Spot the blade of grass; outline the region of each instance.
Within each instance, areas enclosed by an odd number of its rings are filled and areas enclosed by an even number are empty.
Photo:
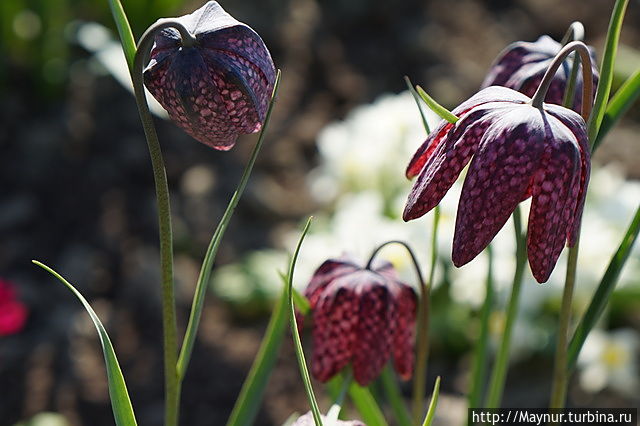
[[[435,416],[435,411],[436,411],[439,394],[440,382],[440,375],[436,379],[433,392],[432,397],[427,414],[423,423],[423,426],[430,426],[432,423]]]
[[[411,81],[407,75],[404,78],[408,89],[415,101],[419,111],[422,121],[424,127],[427,134],[431,133],[430,132],[430,128],[420,102],[420,96],[416,91]]]
[[[607,134],[617,123],[620,119],[636,101],[640,95],[640,70],[639,70],[629,77],[612,98],[607,107],[595,141],[593,145],[593,151],[595,151]]]
[[[606,108],[613,80],[614,64],[623,20],[628,3],[628,0],[616,0],[611,17],[608,29],[600,70],[600,76],[596,94],[596,98],[588,125],[588,136],[593,148]]]
[[[226,426],[247,426],[253,424],[272,370],[276,362],[278,353],[286,330],[287,312],[287,294],[286,287],[283,287],[282,294],[274,308],[261,345],[230,416]]]
[[[441,105],[439,104],[430,96],[418,85],[416,89],[420,96],[429,107],[433,111],[442,118],[450,123],[456,123],[459,119],[458,117]]]
[[[387,423],[382,412],[375,399],[367,387],[361,387],[356,382],[352,382],[349,388],[349,395],[354,405],[358,411],[364,423],[368,426],[387,426]]]
[[[120,0],[108,0],[110,9],[118,31],[123,49],[130,71],[134,70],[133,69],[136,50],[136,43],[126,14]]]
[[[468,397],[469,408],[479,408],[481,403],[486,374],[488,354],[489,320],[492,308],[494,292],[493,285],[493,253],[490,244],[486,251],[488,258],[488,267],[486,283],[486,292],[480,319],[480,330],[477,345],[474,352],[474,358],[472,370],[471,388]]]
[[[287,282],[288,312],[291,331],[293,336],[295,352],[297,357],[301,375],[303,380],[308,399],[316,426],[322,426],[322,421],[320,411],[314,394],[310,377],[306,363],[301,341],[298,330],[295,314],[295,310],[292,292],[293,284],[293,277],[297,260],[302,243],[309,229],[312,218],[310,217],[307,221],[301,235],[291,260],[287,277]]]
[[[381,382],[389,403],[394,413],[395,418],[400,426],[411,426],[412,424],[411,416],[400,391],[396,377],[389,365],[386,365],[381,374]]]
[[[640,229],[640,206],[639,206],[630,225],[615,254],[612,258],[592,299],[586,311],[574,333],[569,345],[567,366],[570,371],[574,368],[581,349],[587,336],[601,316],[615,287],[623,267],[625,264],[638,237]]]
[[[104,327],[95,312],[87,301],[77,289],[64,278],[54,270],[39,261],[33,260],[32,262],[48,272],[56,278],[68,288],[80,301],[83,305],[97,329],[101,344],[105,361],[108,381],[109,392],[115,421],[117,426],[133,426],[137,424],[133,409],[122,372],[113,347],[109,337]]]

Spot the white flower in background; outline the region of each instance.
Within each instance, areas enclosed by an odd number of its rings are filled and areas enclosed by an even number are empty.
[[[599,330],[593,330],[588,336],[578,359],[578,365],[580,369],[580,384],[586,391],[597,392],[607,387],[629,396],[637,396],[640,391],[640,379],[637,365],[639,353],[640,343],[637,332],[632,329],[620,329],[609,333]]]

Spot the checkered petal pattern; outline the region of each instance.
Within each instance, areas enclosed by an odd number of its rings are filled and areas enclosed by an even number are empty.
[[[360,267],[348,259],[331,259],[322,264],[315,273],[305,292],[309,300],[314,317],[313,336],[312,372],[315,378],[325,382],[351,363],[355,381],[364,386],[375,379],[389,359],[393,357],[395,367],[401,377],[408,379],[412,374],[414,334],[417,302],[415,291],[409,286],[399,281],[390,264],[385,262],[368,269]]]
[[[167,111],[174,122],[197,140],[218,150],[228,150],[234,145],[238,136],[259,131],[264,121],[276,76],[275,68],[269,52],[259,35],[248,26],[234,19],[216,1],[211,1],[191,14],[176,18],[196,39],[196,45],[188,47],[183,46],[178,31],[169,27],[157,33],[150,57],[150,61],[144,72],[145,86]]]
[[[403,216],[405,220],[412,220],[422,216],[438,204],[467,164],[471,161],[463,187],[458,208],[452,255],[453,264],[462,266],[476,257],[490,242],[505,223],[518,204],[531,196],[532,204],[529,219],[527,245],[529,262],[534,277],[540,282],[547,281],[565,244],[572,246],[576,243],[590,172],[590,157],[585,123],[581,116],[569,109],[556,105],[544,103],[541,108],[532,107],[528,97],[511,89],[490,85],[465,103],[457,123],[453,126],[443,121],[435,132],[430,135],[430,143],[438,145],[431,150],[420,148],[409,164],[409,170],[416,165],[424,164],[409,195]],[[429,157],[423,160],[420,155]]]

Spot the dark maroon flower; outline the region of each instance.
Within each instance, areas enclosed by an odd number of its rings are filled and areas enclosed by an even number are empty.
[[[5,336],[15,334],[22,330],[26,322],[28,312],[24,304],[17,299],[14,286],[11,282],[0,278],[0,336]]]
[[[395,369],[403,379],[411,378],[413,363],[413,346],[417,301],[416,295],[412,287],[400,282],[391,264],[384,262],[371,269],[364,268],[346,259],[326,260],[316,271],[304,293],[314,313],[312,371],[315,378],[323,382],[328,380],[348,364],[352,364],[354,379],[361,385],[365,386],[378,376],[388,359],[393,356]]]
[[[507,87],[518,91],[532,97],[539,85],[547,69],[555,57],[560,51],[563,46],[548,36],[543,35],[535,42],[515,42],[506,47],[499,55],[492,66],[482,85],[482,89],[494,85]],[[545,99],[546,102],[561,105],[567,84],[573,65],[573,57],[571,54],[563,63],[554,76]],[[577,75],[573,106],[574,111],[580,112],[581,107],[583,78],[581,71],[582,65],[581,63]],[[595,50],[589,46],[592,66],[594,94],[599,78],[595,57]]]
[[[505,223],[518,204],[529,197],[533,196],[529,218],[527,244],[529,262],[534,276],[540,283],[547,280],[566,242],[571,246],[576,243],[590,172],[590,155],[584,119],[575,112],[557,105],[543,103],[541,107],[534,107],[529,97],[508,88],[492,86],[482,90],[452,111],[460,119],[454,124],[442,121],[417,151],[407,168],[407,177],[419,176],[411,191],[403,216],[405,221],[420,217],[437,205],[473,156],[463,187],[457,214],[452,256],[454,264],[459,267],[469,262],[485,248]]]
[[[330,423],[324,415],[320,417],[322,417],[323,425],[330,426],[367,426],[360,421],[354,420],[349,420],[345,421],[341,420],[335,420]],[[305,414],[299,417],[291,426],[315,426],[315,422],[312,414],[310,411]]]
[[[210,1],[191,14],[176,18],[196,40],[193,46],[184,44],[178,31],[172,28],[163,29],[156,34],[150,62],[144,72],[145,86],[168,112],[172,120],[197,140],[219,150],[227,150],[231,148],[240,134],[249,134],[259,131],[265,118],[276,76],[275,68],[270,54],[260,36],[248,26],[234,19],[216,1]]]

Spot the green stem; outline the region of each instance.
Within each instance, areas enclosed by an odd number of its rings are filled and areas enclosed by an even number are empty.
[[[505,326],[501,343],[492,373],[486,405],[486,408],[498,408],[501,402],[506,378],[506,373],[508,368],[509,354],[512,331],[517,315],[521,285],[527,257],[526,250],[526,237],[521,230],[522,229],[520,209],[518,205],[515,210],[513,215],[516,238],[516,267],[511,294],[507,310]]]
[[[316,426],[322,426],[322,421],[320,411],[313,390],[310,377],[305,358],[295,316],[295,310],[292,293],[293,283],[293,277],[295,266],[302,243],[311,223],[312,218],[309,218],[303,230],[291,260],[287,277],[287,290],[288,298],[290,327],[294,342],[294,346],[301,374],[314,420]]]
[[[435,380],[434,388],[428,410],[423,423],[422,426],[431,426],[432,422],[435,417],[435,413],[437,406],[439,394],[440,384],[441,379],[439,375]]]
[[[493,288],[493,252],[490,245],[487,247],[488,267],[486,283],[486,291],[485,298],[481,313],[480,322],[481,322],[477,345],[474,354],[474,358],[472,371],[471,388],[468,398],[469,408],[480,408],[482,394],[486,371],[487,359],[487,352],[489,333],[489,322],[493,300],[494,289]]]
[[[188,324],[177,364],[177,372],[179,380],[182,381],[189,363],[193,349],[202,312],[205,296],[214,262],[219,246],[239,201],[244,191],[263,142],[275,102],[280,80],[280,70],[278,70],[272,96],[258,140],[253,150],[236,189],[212,237],[203,261],[197,283]]]
[[[579,249],[579,241],[575,245],[569,249],[566,277],[561,306],[555,357],[551,396],[550,401],[550,408],[564,408],[566,397],[568,376],[567,367],[567,359],[568,339],[573,291],[575,286],[577,267],[577,261]]]
[[[160,243],[161,278],[162,286],[162,306],[165,380],[165,426],[174,426],[178,424],[180,389],[176,370],[177,350],[177,341],[175,301],[173,274],[173,254],[169,191],[162,153],[154,123],[145,97],[143,78],[143,70],[146,55],[150,48],[155,32],[168,27],[176,27],[185,39],[191,37],[181,24],[165,20],[152,25],[143,35],[139,41],[134,60],[132,75],[135,97],[147,142],[152,164],[157,199]]]
[[[381,382],[389,403],[399,426],[412,426],[412,421],[411,416],[406,406],[399,388],[397,380],[390,365],[388,363],[382,371],[380,376]]]

